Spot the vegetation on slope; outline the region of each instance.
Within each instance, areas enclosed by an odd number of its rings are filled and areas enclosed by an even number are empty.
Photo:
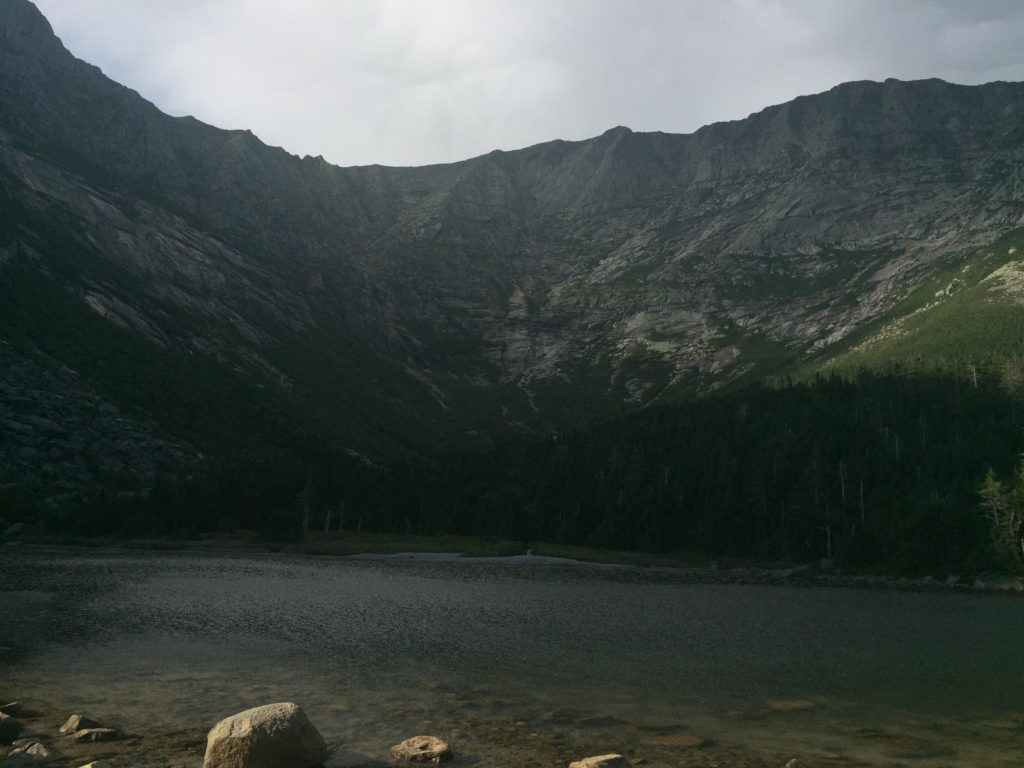
[[[836,376],[774,388],[754,388],[697,402],[646,410],[574,433],[507,439],[486,450],[419,456],[381,467],[326,452],[281,445],[254,446],[186,479],[165,477],[146,493],[82,496],[77,503],[46,512],[53,527],[82,534],[192,535],[211,530],[259,529],[264,537],[285,540],[322,529],[432,535],[475,535],[613,549],[798,561],[828,558],[847,567],[905,571],[948,568],[978,569],[998,563],[1006,554],[992,537],[991,526],[979,506],[978,490],[990,469],[1005,477],[1021,447],[1024,408],[999,382],[986,378],[913,375],[897,371],[882,375],[863,372],[849,380]]]

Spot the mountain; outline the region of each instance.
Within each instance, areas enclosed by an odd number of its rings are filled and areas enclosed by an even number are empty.
[[[680,402],[771,378],[904,362],[1013,372],[1022,350],[1020,251],[1024,248],[1024,83],[958,86],[937,80],[848,83],[687,135],[636,133],[620,126],[585,142],[556,141],[452,164],[412,168],[340,167],[264,145],[251,132],[219,130],[190,117],[172,117],[69,53],[28,0],[1,0],[0,9],[0,390],[3,487],[69,491],[88,478],[120,473],[145,480],[269,444],[293,453],[342,456],[367,466],[439,450],[485,446],[501,435],[571,430],[640,408]]]

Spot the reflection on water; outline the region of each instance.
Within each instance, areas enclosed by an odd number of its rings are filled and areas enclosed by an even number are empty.
[[[175,752],[187,764],[201,763],[203,734],[216,720],[241,709],[278,700],[298,700],[341,759],[342,750],[382,759],[390,745],[422,731],[447,738],[466,761],[493,765],[561,765],[585,755],[617,750],[648,765],[706,765],[729,758],[752,765],[781,765],[794,756],[814,765],[1021,765],[1024,601],[1003,596],[880,592],[792,587],[688,585],[668,573],[619,568],[518,566],[456,562],[382,562],[308,558],[5,551],[0,554],[0,646],[0,697],[19,698],[63,716],[79,709],[141,736],[137,748]],[[159,765],[167,755],[146,755]]]

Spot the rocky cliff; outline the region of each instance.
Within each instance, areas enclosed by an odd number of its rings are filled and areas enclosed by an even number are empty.
[[[184,457],[193,432],[188,413],[217,415],[225,398],[236,405],[235,422],[269,410],[296,429],[365,454],[394,455],[414,447],[476,437],[504,428],[541,429],[571,425],[627,407],[671,400],[798,369],[848,351],[898,315],[922,308],[907,301],[1024,227],[1024,84],[996,83],[969,88],[939,81],[850,83],[687,135],[636,133],[620,126],[585,142],[558,141],[441,166],[341,168],[264,145],[249,131],[222,131],[189,117],[173,118],[66,51],[43,17],[26,0],[0,2],[0,298],[8,305],[0,333],[22,356],[39,356],[74,371],[97,392],[182,442],[171,453]],[[989,271],[1013,260],[1004,248]]]

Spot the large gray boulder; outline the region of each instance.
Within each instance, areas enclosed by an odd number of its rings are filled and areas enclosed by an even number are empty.
[[[247,710],[220,721],[209,732],[203,768],[318,768],[323,765],[327,755],[326,746],[322,737],[297,704],[286,702],[266,705]]]

